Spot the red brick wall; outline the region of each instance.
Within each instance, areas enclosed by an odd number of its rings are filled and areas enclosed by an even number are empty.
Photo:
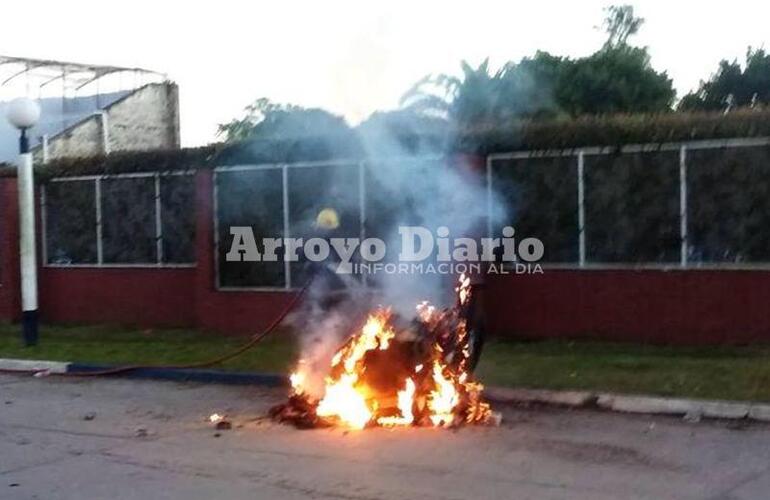
[[[20,302],[19,287],[20,271],[18,259],[19,247],[18,218],[18,199],[16,178],[0,178],[0,321],[14,321],[20,317]]]
[[[767,301],[770,296],[770,271],[710,270],[665,271],[657,270],[545,270],[545,274],[496,276],[488,282],[486,304],[489,326],[494,334],[519,338],[587,338],[620,341],[680,344],[696,344],[770,342],[770,308]]]
[[[63,268],[43,267],[39,277],[39,289],[40,311],[42,321],[56,323],[114,323],[152,327],[191,327],[195,325],[195,310],[193,306],[195,297],[195,268],[165,268],[161,269],[143,268]]]

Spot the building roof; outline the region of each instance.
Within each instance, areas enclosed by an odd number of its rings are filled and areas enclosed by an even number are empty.
[[[134,85],[129,89],[104,93],[99,92],[98,81],[103,77],[124,72],[160,77],[165,81],[167,75],[144,68],[104,65],[0,55],[0,87],[8,89],[19,84],[33,80],[39,96],[62,84],[62,95],[38,98],[41,109],[41,121],[31,130],[30,137],[31,146],[36,146],[44,135],[53,136],[63,131],[96,112],[105,108],[129,94],[140,85]],[[0,162],[13,160],[17,151],[18,132],[5,120],[5,108],[7,102],[0,101]],[[96,83],[96,88],[86,95],[78,95],[78,91],[89,92],[91,83]],[[6,92],[5,96],[9,102],[13,93]],[[26,88],[27,95],[36,93],[31,89]],[[74,96],[64,95],[73,92]]]

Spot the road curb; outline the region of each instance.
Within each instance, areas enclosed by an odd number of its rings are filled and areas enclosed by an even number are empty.
[[[557,406],[580,407],[587,407],[594,406],[597,398],[595,394],[587,391],[561,391],[534,389],[495,387],[489,387],[483,392],[490,401],[501,403],[534,404],[547,404]]]
[[[770,422],[770,404],[730,401],[671,398],[643,395],[628,395],[602,392],[491,387],[484,390],[487,397],[492,403],[528,405],[535,404],[574,408],[594,408],[625,413],[687,416],[696,419],[701,417],[720,419],[743,419]],[[238,372],[210,369],[147,368],[132,369],[110,375],[126,378],[151,379],[190,382],[213,383],[285,387],[289,385],[288,377],[278,374],[247,372]],[[36,360],[0,359],[0,371],[15,371],[26,373],[81,375],[119,368],[119,366]]]
[[[505,404],[539,404],[553,406],[579,408],[598,408],[611,411],[626,413],[683,416],[698,419],[702,417],[718,419],[746,419],[766,422],[770,422],[770,404],[715,400],[703,400],[637,395],[629,395],[610,393],[583,391],[563,391],[532,389],[516,389],[491,387],[484,391],[490,401]]]
[[[244,372],[236,372],[212,369],[187,369],[156,367],[132,368],[110,375],[126,378],[151,379],[209,383],[240,384],[254,384],[274,387],[289,386],[288,378],[279,374]],[[0,371],[27,373],[39,375],[59,374],[64,375],[68,374],[79,375],[121,368],[116,365],[100,365],[81,363],[47,361],[37,360],[5,359],[0,357]]]
[[[188,382],[217,383],[249,385],[261,385],[273,387],[290,386],[287,377],[277,374],[249,372],[236,372],[212,369],[192,369],[153,367],[133,368],[110,376],[117,376],[127,378],[152,379]],[[85,374],[120,368],[117,366],[70,363],[67,370],[68,374]]]
[[[12,359],[6,358],[0,358],[0,370],[28,372],[66,373],[70,363],[66,362],[62,362],[41,360]]]

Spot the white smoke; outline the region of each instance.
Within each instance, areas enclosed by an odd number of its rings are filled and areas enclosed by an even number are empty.
[[[401,249],[401,243],[398,226],[418,225],[434,230],[443,225],[450,229],[450,238],[463,237],[479,238],[485,236],[490,207],[494,218],[503,213],[503,205],[496,195],[489,201],[483,165],[469,165],[456,156],[446,156],[434,149],[408,148],[386,127],[369,127],[360,137],[366,156],[366,236],[375,236],[385,240],[388,250],[387,261],[395,262]],[[414,316],[416,304],[426,299],[437,306],[449,306],[454,299],[453,289],[457,277],[437,274],[383,274],[368,278],[368,286],[347,284],[340,289],[330,285],[328,276],[317,277],[308,290],[302,311],[292,318],[295,329],[300,332],[301,355],[306,375],[305,386],[323,392],[323,378],[327,373],[331,357],[356,327],[360,327],[368,311],[375,305],[388,306],[407,320]],[[342,300],[334,304],[330,297],[341,293]],[[358,233],[346,236],[358,238]],[[319,196],[318,192],[307,196]]]
[[[388,248],[388,260],[395,262],[402,247],[401,237],[398,232],[398,226],[419,225],[434,231],[442,226],[450,229],[450,238],[469,237],[477,239],[486,235],[487,219],[490,206],[493,218],[498,218],[503,211],[500,198],[493,193],[489,204],[484,165],[470,165],[467,158],[431,148],[408,148],[384,126],[361,135],[368,160],[368,187],[367,226],[374,226],[379,219],[378,209],[388,211],[388,227],[373,228],[379,237],[384,237]],[[411,274],[383,274],[374,280],[382,301],[404,315],[413,315],[417,303],[426,299],[439,306],[448,306],[454,298],[453,291],[456,277],[438,274],[415,273]],[[451,143],[448,137],[439,143]]]

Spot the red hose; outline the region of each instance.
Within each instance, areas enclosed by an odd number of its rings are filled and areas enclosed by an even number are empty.
[[[230,352],[210,360],[182,365],[134,365],[122,366],[98,371],[82,372],[50,373],[48,375],[69,376],[80,377],[113,375],[127,372],[139,369],[179,369],[200,368],[215,365],[238,356],[255,345],[275,330],[298,303],[313,280],[312,276],[308,281],[276,318],[271,322],[265,330],[260,333],[254,334],[248,342],[236,349]],[[24,370],[0,369],[0,373],[29,374],[44,373],[48,371],[44,369],[38,370]]]

